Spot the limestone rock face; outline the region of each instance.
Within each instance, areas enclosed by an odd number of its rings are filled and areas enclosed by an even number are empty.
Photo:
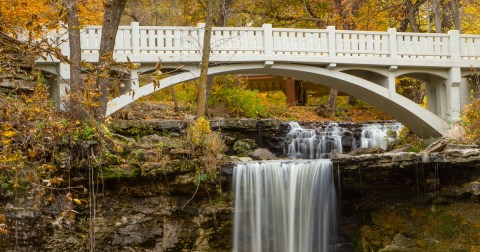
[[[404,252],[411,251],[415,248],[415,243],[412,239],[408,238],[401,234],[396,234],[393,239],[391,243],[386,247],[378,251],[383,252],[401,252],[406,251]]]
[[[248,156],[252,153],[252,149],[256,147],[257,146],[255,140],[251,139],[243,139],[235,142],[233,146],[233,151],[239,156]]]
[[[442,152],[440,151],[444,150],[447,145],[447,141],[446,140],[442,138],[430,144],[423,152],[424,153],[430,154],[431,153]]]

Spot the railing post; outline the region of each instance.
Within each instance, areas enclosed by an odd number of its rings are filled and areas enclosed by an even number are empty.
[[[272,24],[263,24],[262,26],[264,33],[264,55],[273,55],[273,31]]]
[[[198,32],[199,30],[198,37],[199,53],[201,56],[203,48],[203,44],[205,32],[205,23],[198,23],[197,26]]]
[[[458,30],[452,30],[448,31],[450,42],[450,54],[451,60],[460,60],[460,35]]]
[[[390,46],[389,47],[390,53],[390,57],[392,60],[396,60],[398,56],[397,36],[396,28],[389,28],[387,31],[389,35],[389,42]]]
[[[137,22],[132,22],[131,24],[131,28],[132,50],[132,54],[134,55],[138,55],[140,52],[140,36],[139,23]]]
[[[335,26],[329,26],[327,27],[328,35],[328,49],[329,57],[332,59],[336,57],[336,51],[335,53],[336,47],[336,39],[335,30]]]

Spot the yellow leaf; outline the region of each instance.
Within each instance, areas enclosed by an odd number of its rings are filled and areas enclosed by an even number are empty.
[[[15,134],[16,136],[16,132],[11,130],[8,130],[4,132],[3,135],[5,137],[10,138],[14,136]]]
[[[81,200],[80,200],[76,198],[72,200],[74,201],[73,202],[77,205],[79,206],[83,204],[82,203]]]
[[[2,139],[2,143],[4,144],[8,144],[13,140],[11,139]]]
[[[33,158],[34,157],[37,155],[36,151],[33,149],[28,149],[28,153],[29,157]]]
[[[8,123],[4,123],[2,126],[3,130],[7,131],[8,130],[12,129],[14,127],[12,125]]]

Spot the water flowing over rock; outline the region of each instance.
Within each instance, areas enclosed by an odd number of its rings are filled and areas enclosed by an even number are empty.
[[[309,129],[302,127],[298,122],[289,122],[290,130],[285,139],[286,147],[286,153],[289,158],[302,158],[307,159],[326,158],[330,158],[333,150],[337,154],[341,154],[350,151],[355,151],[358,147],[367,150],[360,153],[369,153],[368,149],[377,148],[383,151],[387,149],[388,145],[396,139],[404,125],[397,123],[380,123],[364,124],[360,129],[348,128],[337,123],[329,123],[315,129]]]
[[[277,161],[253,162],[238,164],[234,171],[235,205],[234,230],[234,251],[252,251],[256,252],[265,251],[291,252],[298,251],[308,252],[312,251],[329,251],[330,244],[335,233],[336,223],[336,199],[332,174],[332,163],[328,160],[304,160],[302,161]]]
[[[361,141],[361,146],[359,147],[366,148],[379,147],[386,151],[389,143],[393,142],[398,135],[400,131],[403,127],[403,125],[399,123],[388,123],[386,124],[366,124],[362,126]]]
[[[287,154],[289,158],[303,158],[307,159],[330,158],[330,152],[335,150],[339,153],[343,153],[342,138],[345,133],[349,133],[346,129],[339,127],[337,123],[331,123],[325,126],[325,128],[316,130],[312,129],[305,129],[296,122],[291,122],[290,125],[291,130],[286,137],[286,142],[288,143],[287,150]],[[350,132],[351,139],[354,139]]]

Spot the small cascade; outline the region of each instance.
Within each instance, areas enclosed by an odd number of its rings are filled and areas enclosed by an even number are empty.
[[[332,240],[336,233],[336,200],[332,169],[332,163],[328,160],[300,160],[298,161],[280,161],[252,162],[238,164],[234,171],[235,208],[234,225],[234,252],[249,251],[259,252],[263,251],[294,252],[332,251]]]
[[[378,146],[384,150],[386,150],[389,144],[395,140],[403,126],[401,123],[388,123],[384,124],[366,124],[362,126],[361,138],[360,141],[361,143],[360,147],[365,148],[370,148]]]
[[[317,159],[324,158],[330,158],[330,152],[335,150],[339,153],[343,153],[342,137],[348,131],[340,126],[336,123],[329,123],[324,129],[320,128],[316,130],[312,129],[305,129],[296,122],[290,122],[289,124],[291,129],[286,138],[286,142],[288,143],[287,154],[289,158]],[[355,144],[355,140],[350,132],[350,134],[354,145]]]

